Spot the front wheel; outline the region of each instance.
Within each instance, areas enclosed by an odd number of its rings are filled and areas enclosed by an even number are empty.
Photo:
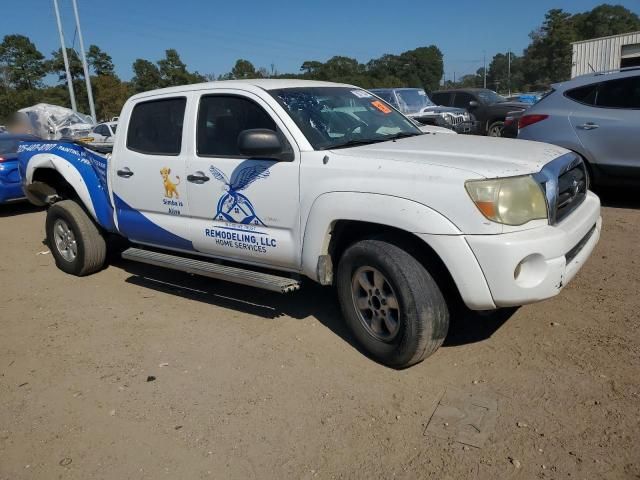
[[[502,137],[502,135],[504,128],[504,122],[502,121],[496,121],[491,124],[488,128],[487,132],[487,136],[492,137]]]
[[[106,256],[106,241],[95,224],[85,211],[76,202],[69,200],[65,200],[54,204],[47,210],[46,225],[47,242],[58,267],[65,272],[77,276],[84,276],[96,272],[103,267]]]
[[[445,339],[448,330],[449,314],[445,300],[439,288],[427,270],[414,257],[394,244],[379,240],[365,240],[356,243],[346,250],[339,262],[337,276],[337,288],[343,314],[350,329],[361,346],[370,356],[381,363],[396,368],[404,368],[421,361],[436,351]]]

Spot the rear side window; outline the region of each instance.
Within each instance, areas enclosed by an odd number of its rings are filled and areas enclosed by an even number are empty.
[[[178,97],[139,103],[135,106],[131,115],[127,135],[127,148],[141,153],[153,155],[179,155],[181,148],[182,134],[186,102],[186,98]]]
[[[579,103],[590,105],[595,105],[597,96],[598,84],[594,84],[576,88],[568,91],[565,94],[567,97]]]
[[[600,84],[596,104],[601,107],[607,108],[640,109],[640,77],[628,77],[620,79],[607,81]]]
[[[204,96],[200,101],[197,132],[197,151],[200,156],[241,156],[238,146],[238,137],[241,132],[248,129],[269,129],[277,132],[277,126],[269,114],[261,107],[251,100],[242,97],[232,96]]]
[[[451,106],[450,104],[451,94],[449,93],[443,92],[439,92],[441,93],[435,92],[437,93],[432,94],[432,101],[437,105],[447,106]]]

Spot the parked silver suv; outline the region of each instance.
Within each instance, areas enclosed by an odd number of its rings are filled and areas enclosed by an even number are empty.
[[[617,185],[640,182],[640,67],[632,67],[612,72],[598,73],[581,76],[566,82],[553,85],[550,93],[529,109],[519,120],[518,138],[552,143],[577,152],[586,160],[593,183],[600,185]]]

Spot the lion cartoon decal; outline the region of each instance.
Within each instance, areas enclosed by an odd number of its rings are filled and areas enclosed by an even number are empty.
[[[171,168],[165,167],[160,170],[163,181],[165,192],[165,198],[174,198],[179,199],[179,194],[176,186],[180,184],[180,177],[176,176],[177,183],[174,183],[170,178]]]

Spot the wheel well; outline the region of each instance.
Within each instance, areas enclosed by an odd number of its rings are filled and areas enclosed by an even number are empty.
[[[42,197],[43,202],[46,196],[53,195],[60,197],[57,199],[70,199],[77,200],[78,196],[75,190],[59,172],[50,168],[40,168],[34,171],[32,178],[32,183],[29,188],[32,193],[38,197]]]
[[[348,247],[358,241],[368,239],[381,239],[404,249],[420,262],[430,273],[441,289],[450,308],[464,304],[456,285],[447,267],[435,251],[425,242],[413,233],[394,227],[370,222],[347,220],[340,220],[335,222],[332,228],[328,249],[328,253],[331,257],[335,270],[342,255]]]

